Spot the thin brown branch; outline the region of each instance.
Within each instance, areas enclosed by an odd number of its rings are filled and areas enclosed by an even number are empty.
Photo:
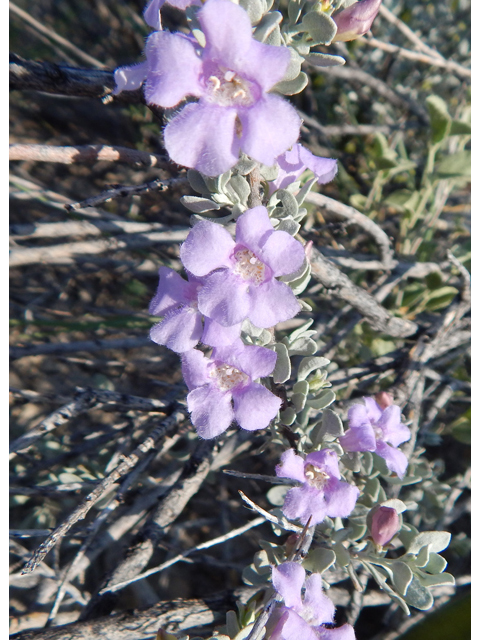
[[[60,163],[65,164],[88,163],[94,163],[102,161],[126,163],[138,167],[149,167],[172,168],[166,156],[160,155],[120,146],[96,145],[66,146],[60,146],[36,144],[21,144],[17,143],[9,145],[9,161],[30,161]]]
[[[67,353],[72,353],[80,351],[87,351],[92,352],[113,349],[129,349],[145,347],[151,345],[151,340],[147,337],[141,336],[139,337],[112,339],[100,339],[85,341],[75,341],[63,343],[49,343],[34,345],[23,347],[15,346],[10,348],[10,359],[16,359],[30,356],[41,355],[59,355]]]

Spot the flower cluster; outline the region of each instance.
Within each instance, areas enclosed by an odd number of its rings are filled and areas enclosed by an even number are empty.
[[[285,605],[276,611],[270,622],[270,630],[267,630],[269,640],[334,640],[355,640],[355,634],[352,626],[347,623],[337,628],[328,628],[324,625],[331,625],[334,620],[335,607],[333,603],[324,592],[322,586],[322,577],[315,572],[306,579],[306,572],[300,565],[293,562],[286,562],[272,569],[272,583],[276,590],[282,597]],[[305,592],[302,599],[302,589],[305,585]]]

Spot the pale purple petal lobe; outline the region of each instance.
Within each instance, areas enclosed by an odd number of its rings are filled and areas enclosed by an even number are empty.
[[[250,291],[251,309],[248,317],[256,327],[265,328],[271,327],[280,322],[293,318],[296,314],[300,312],[301,307],[293,292],[287,284],[273,279],[269,282],[265,282],[261,287],[252,287]]]
[[[408,460],[404,453],[398,449],[389,445],[382,441],[378,441],[375,453],[384,458],[389,470],[397,474],[400,479],[404,477],[408,464]]]
[[[321,575],[317,573],[312,573],[306,580],[306,587],[304,599],[304,609],[306,616],[314,626],[327,623],[333,623],[335,610],[335,606],[325,593],[323,589]]]
[[[228,270],[223,269],[210,274],[205,279],[205,284],[199,292],[198,299],[199,310],[207,316],[214,319],[224,326],[231,326],[242,322],[249,314],[251,306],[250,296],[248,292],[249,284]]]
[[[214,438],[224,432],[230,425],[233,420],[233,410],[231,404],[231,395],[221,392],[211,385],[196,388],[187,395],[187,403],[188,409],[191,414],[192,423],[196,428],[198,434],[201,438],[208,439]]]
[[[293,562],[285,562],[277,567],[272,567],[272,583],[276,590],[283,598],[286,606],[298,609],[302,608],[301,590],[305,581],[305,571],[301,565]]]
[[[347,451],[375,451],[376,447],[376,443],[375,434],[373,429],[370,424],[348,429],[344,436],[339,437],[339,441],[342,447]]]
[[[196,276],[204,276],[214,270],[230,264],[229,256],[233,251],[235,244],[229,233],[224,228],[219,225],[209,221],[201,221],[194,226],[180,249],[180,257],[186,269]]]
[[[280,464],[276,466],[275,470],[278,477],[290,478],[299,482],[304,483],[306,480],[304,472],[304,461],[302,457],[296,454],[293,449],[289,449],[282,454]]]
[[[236,241],[238,245],[244,246],[252,251],[258,258],[267,239],[275,232],[266,208],[262,206],[258,206],[244,212],[238,219],[236,229]]]
[[[182,373],[187,387],[191,390],[204,385],[208,383],[209,379],[208,374],[208,369],[209,359],[206,358],[200,350],[193,350],[182,354]]]
[[[114,74],[114,78],[116,85],[115,89],[112,93],[112,95],[117,95],[125,90],[130,91],[138,89],[142,86],[143,82],[147,76],[148,68],[148,62],[144,62],[135,65],[120,67],[115,70]]]
[[[241,428],[249,431],[267,428],[270,422],[277,414],[283,401],[259,383],[252,383],[244,388],[232,389],[232,393],[234,404],[234,415]]]
[[[197,344],[202,334],[202,324],[200,314],[193,309],[188,307],[182,307],[172,311],[167,314],[162,322],[152,327],[150,331],[150,337],[152,341],[158,344],[163,345],[178,353],[182,353],[193,349]]]
[[[266,263],[272,270],[273,274],[278,277],[291,274],[298,270],[302,265],[305,258],[305,252],[300,242],[294,239],[291,235],[284,231],[275,231],[266,241],[262,253],[262,261]]]

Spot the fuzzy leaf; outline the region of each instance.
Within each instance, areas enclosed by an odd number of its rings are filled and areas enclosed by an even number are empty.
[[[333,19],[328,16],[323,12],[311,11],[304,16],[302,22],[302,26],[309,34],[315,43],[320,44],[330,44],[337,32],[337,26]]]
[[[298,380],[302,380],[306,379],[309,374],[313,371],[320,368],[325,367],[330,364],[329,360],[323,357],[306,357],[308,358],[303,358],[299,365],[297,377]]]
[[[434,599],[430,591],[421,584],[418,578],[414,575],[405,595],[405,601],[410,605],[421,610],[429,610],[433,604]]]
[[[303,565],[305,569],[317,573],[322,573],[325,571],[335,563],[336,556],[333,550],[325,548],[317,548],[312,551],[310,551],[306,559],[304,560]]]
[[[437,553],[448,547],[451,539],[451,533],[444,531],[427,531],[418,534],[410,543],[407,549],[408,553],[417,554],[424,545],[431,545],[431,551]]]
[[[314,66],[319,67],[330,67],[337,66],[345,64],[345,60],[342,56],[320,53],[313,52],[304,56],[305,61]]]
[[[393,575],[393,583],[395,588],[400,595],[404,596],[413,578],[413,573],[408,565],[401,561],[397,561],[392,563],[391,568]]]
[[[284,95],[294,95],[299,93],[304,90],[308,83],[308,76],[304,72],[300,72],[294,79],[288,80],[283,80],[275,85],[273,90]]]
[[[221,207],[216,203],[208,199],[195,196],[183,196],[180,200],[185,207],[193,212],[198,214],[213,210],[219,210]]]
[[[448,156],[436,165],[436,172],[440,178],[462,177],[469,178],[471,175],[471,151],[467,150],[464,150]]]
[[[275,366],[273,373],[273,379],[275,383],[283,383],[290,378],[291,374],[291,364],[289,356],[287,347],[282,343],[276,343],[272,349],[277,353],[277,358]]]
[[[431,95],[426,99],[426,103],[430,118],[431,134],[431,139],[434,144],[441,142],[449,133],[451,124],[451,118],[448,112],[447,106],[444,100],[435,95]]]
[[[336,397],[335,393],[330,389],[325,389],[320,395],[313,399],[307,401],[307,405],[312,408],[318,410],[324,409],[334,402]]]
[[[265,42],[272,34],[277,26],[279,25],[283,18],[282,14],[278,11],[274,11],[266,14],[259,23],[254,32],[254,37],[257,41],[261,42]]]

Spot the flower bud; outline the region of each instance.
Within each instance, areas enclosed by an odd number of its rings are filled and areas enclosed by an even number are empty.
[[[337,32],[332,42],[344,42],[354,40],[368,32],[380,8],[382,0],[359,0],[358,2],[337,13],[334,13],[332,17],[337,26]]]
[[[393,508],[381,506],[371,512],[370,527],[371,536],[376,544],[383,547],[391,540],[398,531],[400,527],[400,520],[397,511]]]
[[[381,409],[384,410],[388,407],[392,405],[394,401],[393,396],[392,394],[384,391],[383,391],[376,394],[375,395],[375,400]]]

